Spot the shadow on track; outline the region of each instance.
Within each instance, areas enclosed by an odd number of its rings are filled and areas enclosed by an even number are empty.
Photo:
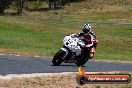
[[[66,67],[79,67],[73,63],[69,64],[63,64],[63,63],[60,65],[55,67],[63,66]],[[85,67],[87,66],[83,66],[81,67]],[[55,65],[50,65],[53,66]]]

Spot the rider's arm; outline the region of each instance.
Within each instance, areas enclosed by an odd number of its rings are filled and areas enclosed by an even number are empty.
[[[93,46],[93,44],[95,43],[91,42],[87,44],[86,43],[86,47],[88,47],[88,48],[92,46]]]
[[[85,33],[81,32],[76,35],[79,37],[80,37],[84,35],[84,34]]]
[[[89,47],[97,45],[98,40],[96,39],[96,35],[92,32],[89,34],[91,39],[90,40],[86,46],[87,47]]]
[[[95,34],[93,32],[89,33],[94,37],[90,40],[94,43],[94,46],[97,46],[98,41]]]
[[[80,37],[85,33],[80,32],[80,33],[73,34],[70,36],[75,37]]]

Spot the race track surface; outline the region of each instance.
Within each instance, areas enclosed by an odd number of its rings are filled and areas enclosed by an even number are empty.
[[[77,72],[78,70],[77,66],[73,63],[62,63],[61,66],[52,66],[51,58],[46,58],[38,57],[40,58],[32,57],[25,57],[9,56],[0,56],[0,75],[1,75],[5,76],[3,75],[14,74],[23,74],[40,73],[52,73],[69,72]],[[132,63],[127,63],[113,62],[99,61],[89,60],[85,65],[84,69],[88,72],[102,72],[119,71],[125,71],[132,72]]]

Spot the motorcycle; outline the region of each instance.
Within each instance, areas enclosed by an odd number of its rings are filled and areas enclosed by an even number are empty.
[[[53,58],[52,62],[54,66],[59,66],[62,62],[67,63],[74,63],[78,66],[84,65],[88,60],[88,53],[89,53],[88,49],[84,49],[81,47],[85,46],[85,42],[81,39],[75,36],[71,36],[71,35],[69,36],[65,36],[65,38],[63,40],[63,48],[62,48],[57,52]]]

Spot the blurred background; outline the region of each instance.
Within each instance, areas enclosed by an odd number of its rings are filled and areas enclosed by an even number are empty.
[[[0,53],[5,54],[16,54],[29,56],[33,56],[37,55],[42,56],[48,56],[52,57],[62,46],[62,41],[65,36],[73,33],[77,33],[81,31],[81,28],[84,23],[90,23],[92,24],[92,28],[96,35],[98,40],[99,40],[98,46],[96,51],[94,59],[119,60],[124,60],[124,61],[128,60],[132,61],[132,4],[132,0],[0,0],[0,15],[1,13],[0,20]]]

